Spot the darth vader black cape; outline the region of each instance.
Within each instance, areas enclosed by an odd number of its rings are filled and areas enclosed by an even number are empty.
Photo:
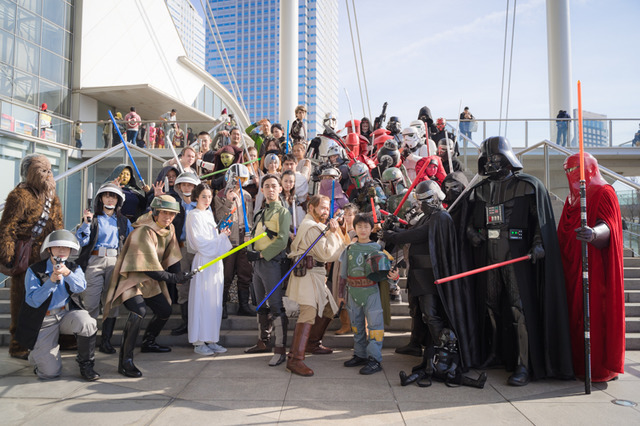
[[[529,339],[529,369],[534,379],[550,378],[569,379],[574,377],[571,355],[569,320],[563,270],[556,229],[556,224],[549,196],[541,181],[534,177],[523,173],[515,173],[514,178],[524,181],[531,185],[535,191],[538,222],[545,252],[545,257],[534,264],[528,260],[513,264],[518,280],[518,286],[522,302]],[[466,238],[466,225],[473,219],[469,201],[470,193],[484,185],[490,184],[488,180],[483,180],[461,195],[461,199],[456,207],[461,209],[459,217],[461,222],[456,224],[461,250],[460,264],[465,271],[486,266],[488,261],[484,244],[474,249]],[[486,326],[486,290],[487,274],[483,273],[469,277],[475,282],[476,302],[483,360],[487,357],[490,328]],[[516,343],[511,340],[515,337],[506,330],[502,335],[502,349],[500,353],[508,369],[515,367],[516,351]],[[528,254],[514,250],[514,240],[509,240],[512,259]],[[510,315],[506,312],[501,312],[502,323],[508,322]]]

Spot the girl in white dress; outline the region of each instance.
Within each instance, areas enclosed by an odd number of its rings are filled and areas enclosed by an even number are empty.
[[[191,281],[189,296],[189,313],[188,334],[189,342],[195,346],[194,352],[203,355],[211,355],[228,351],[218,344],[222,317],[222,307],[224,280],[223,264],[220,260],[194,276]],[[186,225],[186,237],[188,251],[195,254],[192,265],[194,269],[231,250],[232,246],[228,238],[230,231],[229,227],[219,233],[210,206],[213,196],[211,188],[206,184],[202,183],[195,188],[191,197],[197,201],[196,207],[187,214]]]

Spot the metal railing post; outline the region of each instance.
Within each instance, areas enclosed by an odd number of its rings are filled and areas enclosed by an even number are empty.
[[[483,121],[483,140],[486,140],[487,136],[486,135],[486,121]]]
[[[525,120],[525,147],[528,147],[528,120]]]
[[[544,144],[544,151],[545,177],[545,186],[548,190],[549,188],[550,178],[550,174],[549,153],[549,148],[548,144]]]
[[[609,147],[612,147],[613,145],[613,133],[612,124],[612,120],[609,120]]]

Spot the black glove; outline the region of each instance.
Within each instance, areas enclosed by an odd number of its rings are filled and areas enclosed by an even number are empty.
[[[192,271],[184,272],[178,272],[174,273],[165,271],[145,271],[144,274],[157,281],[163,281],[167,283],[173,284],[184,283],[190,280],[197,272],[197,270]]]
[[[596,239],[596,232],[593,228],[586,226],[584,227],[576,228],[575,230],[576,234],[576,238],[581,241],[589,243]]]
[[[273,239],[277,237],[278,235],[278,233],[269,229],[265,227],[265,232],[267,233],[267,237],[271,239]]]
[[[256,251],[246,250],[248,262],[249,261],[256,261],[260,260],[260,252]]]
[[[396,222],[398,222],[398,218],[395,215],[391,214],[386,217],[384,222],[382,226],[382,230],[385,231],[394,229]]]
[[[468,226],[466,230],[467,237],[471,243],[473,247],[479,247],[485,240],[486,242],[486,236],[481,232],[470,226]]]
[[[542,245],[540,244],[534,244],[530,252],[532,263],[534,263],[535,264],[537,260],[543,259],[545,256],[545,251]]]
[[[382,237],[382,239],[386,242],[392,242],[393,239],[396,234],[397,233],[391,230],[386,230],[388,231],[380,231],[383,232]]]

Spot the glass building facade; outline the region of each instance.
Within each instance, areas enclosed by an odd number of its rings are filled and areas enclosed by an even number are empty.
[[[205,66],[205,40],[204,19],[195,9],[190,0],[166,0],[166,3],[184,47],[189,58],[202,68]]]
[[[232,67],[251,122],[266,118],[281,122],[285,127],[287,119],[293,121],[296,117],[279,117],[279,0],[209,0],[209,4],[222,39],[223,45]],[[338,102],[338,7],[337,0],[299,0],[298,83],[298,102],[307,106],[307,132],[310,137],[315,135],[325,113],[332,112],[337,114]],[[206,69],[232,92],[231,85],[223,64],[220,53],[205,20],[207,36],[206,55]]]

